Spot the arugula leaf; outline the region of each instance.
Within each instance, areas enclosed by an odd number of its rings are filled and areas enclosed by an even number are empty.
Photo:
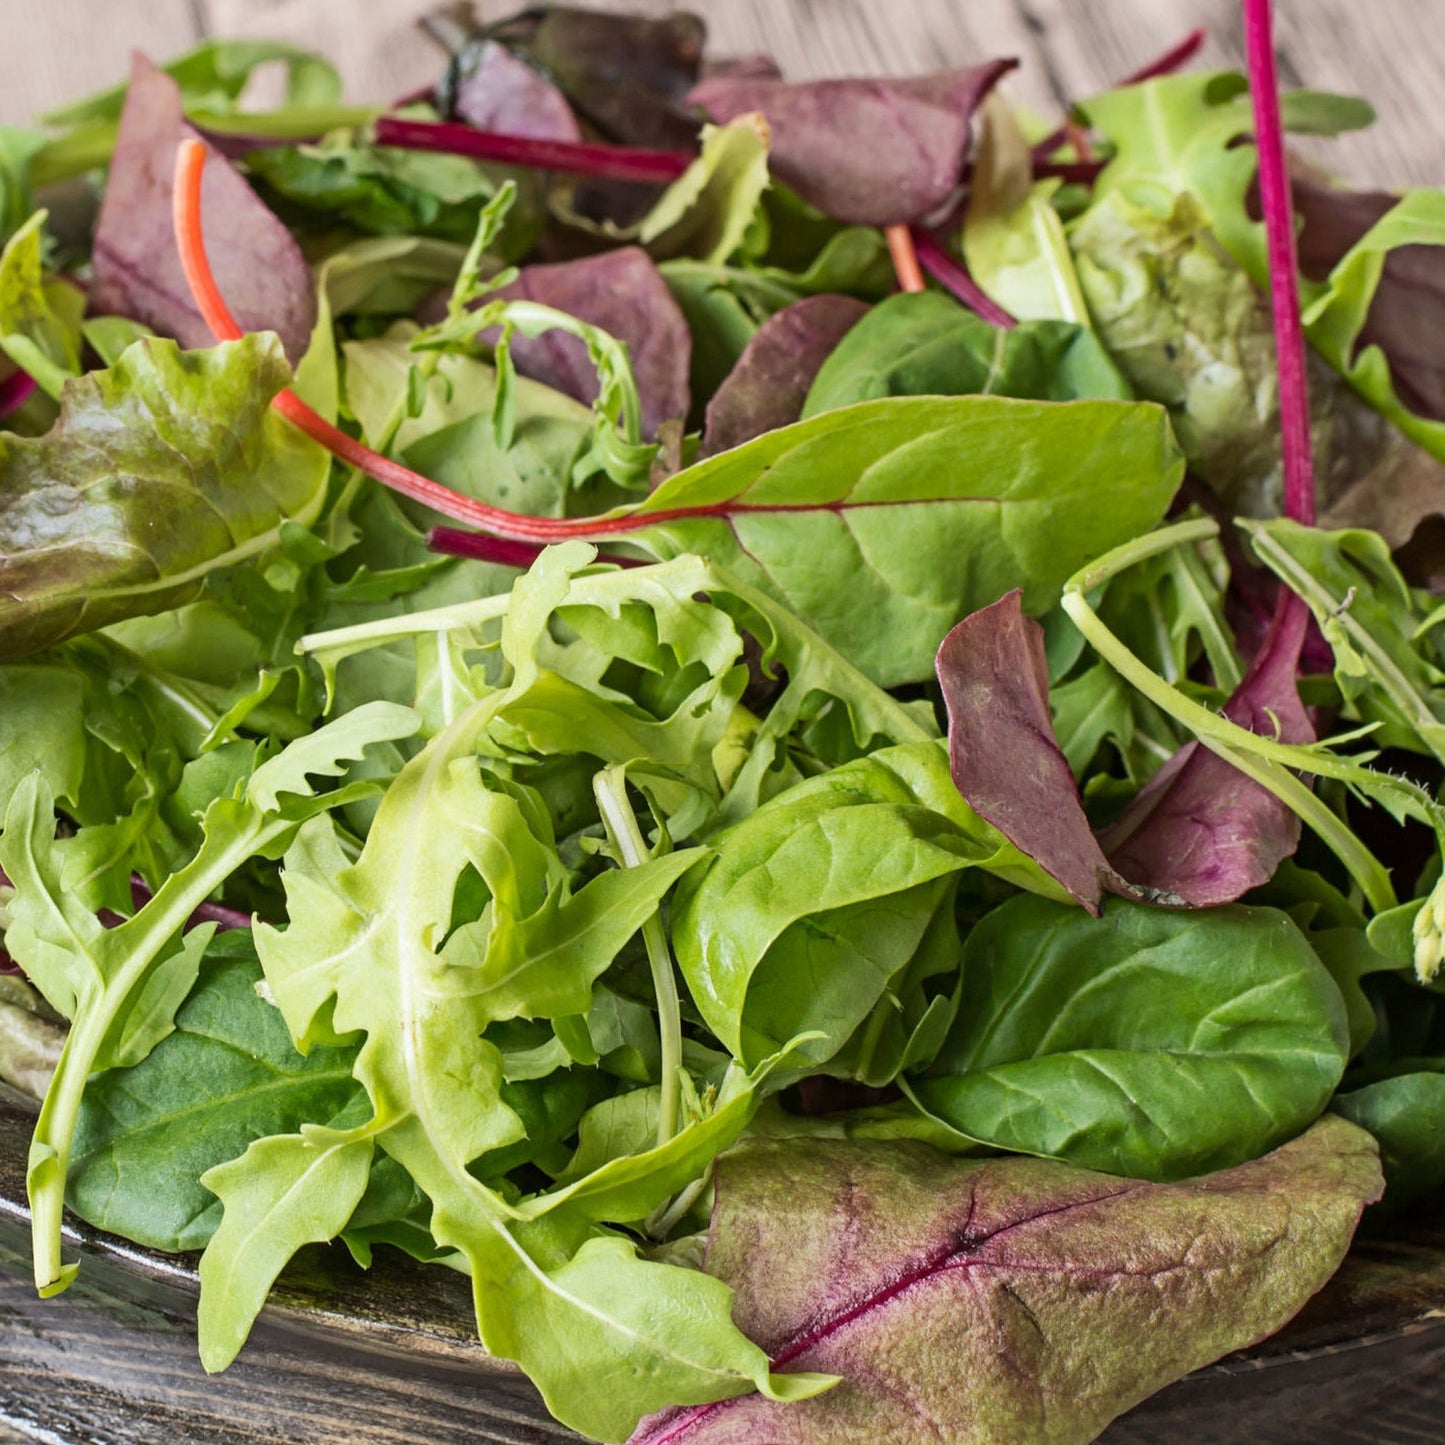
[[[331,1120],[359,1092],[351,1074],[355,1050],[317,1047],[304,1057],[295,1050],[278,1011],[255,992],[260,970],[249,934],[239,931],[218,936],[207,949],[200,981],[175,1015],[175,1030],[135,1067],[96,1075],[87,1084],[76,1125],[67,1195],[68,1206],[92,1224],[152,1248],[175,1252],[204,1248],[220,1219],[220,1202],[199,1182],[208,1169],[240,1155],[253,1139],[296,1129],[306,1120]]]
[[[1310,606],[1334,654],[1336,679],[1355,716],[1385,725],[1377,737],[1381,744],[1428,752],[1445,762],[1445,651],[1438,640],[1431,644],[1431,628],[1392,561],[1388,547],[1375,533],[1363,531],[1319,531],[1282,519],[1246,525],[1256,555]]]
[[[696,854],[680,853],[600,876],[575,894],[524,790],[489,783],[475,757],[476,744],[504,693],[475,704],[413,760],[387,790],[358,862],[347,863],[328,824],[303,830],[286,862],[290,928],[256,930],[269,983],[297,1042],[304,1046],[361,1030],[367,1035],[355,1069],[373,1103],[373,1120],[346,1132],[314,1130],[253,1145],[246,1161],[207,1176],[239,1223],[218,1230],[207,1255],[207,1292],[202,1318],[204,1360],[218,1368],[237,1351],[263,1296],[228,1286],[246,1276],[255,1218],[274,1219],[269,1241],[250,1268],[267,1274],[286,1251],[315,1236],[338,1233],[363,1189],[374,1143],[380,1143],[432,1201],[436,1243],[465,1255],[475,1281],[479,1328],[487,1348],[519,1358],[561,1416],[612,1439],[627,1431],[639,1412],[679,1394],[705,1400],[768,1381],[765,1357],[737,1334],[727,1317],[728,1294],[707,1281],[639,1261],[628,1241],[594,1232],[577,1210],[549,1200],[530,1219],[466,1171],[473,1159],[521,1138],[522,1125],[500,1095],[502,1054],[481,1032],[490,1022],[515,1016],[575,1013],[585,1008],[589,987]],[[600,1400],[574,1388],[583,1360],[589,1369],[646,1370],[650,1383],[624,1400]],[[484,883],[489,903],[477,919],[451,930],[458,882],[468,868]]]
[[[980,1143],[1146,1178],[1169,1180],[1240,1163],[1298,1133],[1322,1112],[1343,1071],[1350,1049],[1345,1009],[1338,988],[1286,914],[1238,906],[1175,914],[1114,898],[1098,918],[1025,894],[992,911],[969,935],[963,952],[963,995],[954,1029],[928,1076],[911,1080],[909,1089],[925,1109]]]
[[[44,438],[0,437],[0,656],[14,659],[122,618],[165,610],[195,596],[209,573],[274,549],[289,518],[305,522],[317,515],[331,463],[328,453],[272,412],[268,401],[290,378],[275,337],[254,335],[204,352],[182,352],[171,342],[151,338],[131,346],[114,367],[79,378],[65,390],[59,422]]]
[[[61,1262],[61,1215],[75,1124],[86,1081],[92,1073],[117,1064],[135,1065],[173,1026],[174,1016],[195,981],[208,932],[204,927],[182,935],[190,916],[244,861],[279,844],[310,816],[346,801],[356,787],[315,796],[307,775],[337,776],[372,743],[409,737],[418,721],[411,711],[378,703],[325,726],[256,769],[239,797],[221,796],[206,809],[203,842],[188,863],[176,870],[133,917],[109,930],[65,884],[66,843],[55,840],[53,807],[42,777],[32,774],[11,798],[0,846],[0,866],[15,885],[5,945],[55,1009],[73,1020],[71,1032],[35,1129],[27,1180],[32,1210],[36,1285],[43,1295],[55,1294],[70,1284],[78,1266]]]
[[[671,1411],[645,1423],[632,1445],[717,1445],[740,1440],[783,1440],[814,1445],[846,1439],[913,1440],[924,1416],[937,1437],[997,1445],[1086,1445],[1115,1417],[1168,1382],[1276,1330],[1321,1286],[1342,1260],[1363,1205],[1379,1196],[1379,1167],[1369,1136],[1338,1119],[1326,1119],[1303,1137],[1255,1163],[1179,1186],[1123,1182],[1052,1163],[1024,1160],[954,1161],[915,1144],[865,1145],[790,1139],[748,1144],[722,1161],[707,1266],[736,1289],[739,1321],[784,1368],[828,1369],[844,1377],[837,1389],[806,1404],[777,1404],[752,1396],[716,1408]]]

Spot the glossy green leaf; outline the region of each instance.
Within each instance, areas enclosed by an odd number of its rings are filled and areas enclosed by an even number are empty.
[[[1147,405],[1109,401],[1055,404],[976,396],[956,398],[886,398],[811,418],[694,465],[666,480],[637,510],[638,519],[680,508],[731,508],[723,515],[660,520],[638,537],[660,556],[699,552],[788,606],[872,679],[886,686],[929,677],[938,642],[959,617],[1021,585],[1028,609],[1043,610],[1076,566],[1156,524],[1178,484],[1182,465],[1163,413]]]
[[[919,1103],[959,1131],[985,1144],[1140,1177],[1167,1180],[1240,1163],[1293,1136],[1320,1114],[1338,1082],[1349,1053],[1348,1027],[1340,990],[1287,915],[1239,906],[1179,913],[1113,899],[1098,919],[1040,898],[1022,896],[993,911],[968,935],[963,958],[964,990],[955,1026],[930,1073],[910,1084]]]
[[[990,394],[1036,400],[1067,401],[1083,398],[1131,399],[1132,392],[1093,333],[1086,328],[1059,321],[1035,321],[1006,330],[994,327],[940,292],[903,293],[877,305],[850,329],[822,367],[807,397],[804,418],[858,402],[889,396]]]
[[[952,784],[945,752],[935,744],[917,744],[883,751],[798,785],[767,804],[715,841],[716,856],[685,880],[673,909],[672,937],[692,998],[712,1030],[734,1055],[756,1062],[809,1032],[820,1036],[797,1045],[798,1055],[815,1063],[830,1059],[860,1026],[918,953],[940,910],[952,909],[951,878],[967,867],[985,867],[1027,878],[1030,865],[965,805]],[[1053,895],[1053,884],[1034,868],[1036,885]]]
[[[221,1215],[220,1202],[199,1180],[207,1170],[240,1156],[254,1139],[296,1131],[304,1122],[332,1120],[359,1092],[352,1076],[354,1049],[317,1048],[305,1057],[297,1052],[276,1009],[255,992],[261,974],[247,933],[221,935],[209,950],[200,983],[175,1015],[175,1030],[137,1067],[100,1074],[88,1083],[77,1124],[66,1202],[89,1223],[158,1250],[198,1250],[207,1243]]]

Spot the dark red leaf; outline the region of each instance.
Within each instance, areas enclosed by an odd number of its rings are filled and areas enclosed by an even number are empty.
[[[567,312],[628,344],[640,394],[644,434],[651,439],[664,420],[686,416],[690,406],[689,375],[691,336],[681,311],[649,255],[639,247],[626,247],[579,260],[524,267],[516,281],[488,298],[524,298]],[[598,395],[598,379],[583,342],[567,333],[550,332],[538,338],[514,337],[511,348],[517,371],[589,405]]]
[[[1301,824],[1295,814],[1263,787],[1199,744],[1191,742],[1171,759],[1099,838],[1113,867],[1136,884],[1177,895],[1189,907],[1203,907],[1230,902],[1267,881],[1298,845]],[[1223,711],[1237,725],[1292,743],[1312,742],[1316,736],[1299,698],[1295,679],[1309,621],[1308,609],[1292,594],[1282,594],[1280,607],[1253,664]]]
[[[797,83],[745,77],[714,77],[694,88],[689,98],[720,124],[751,111],[762,111],[774,134],[771,161],[774,174],[829,216],[852,223],[879,226],[916,222],[937,210],[955,194],[962,181],[972,137],[972,114],[991,89],[1018,62],[1007,58],[971,68],[906,79],[843,79]]]
[[[1364,1204],[1380,1197],[1382,1182],[1374,1141],[1341,1118],[1328,1116],[1296,1141],[1241,1167],[1176,1184],[1139,1183],[1037,1159],[954,1160],[912,1143],[854,1144],[802,1139],[751,1142],[718,1160],[716,1206],[705,1267],[735,1289],[735,1321],[784,1370],[835,1373],[842,1383],[810,1400],[781,1404],[756,1394],[659,1414],[642,1423],[632,1445],[854,1445],[858,1442],[951,1441],[964,1445],[1085,1445],[1116,1416],[1175,1378],[1271,1334],[1291,1318],[1340,1265]]]
[[[138,53],[132,57],[131,81],[94,241],[91,309],[98,314],[125,314],[192,349],[212,346],[214,336],[190,297],[173,236],[172,207],[174,160],[180,140],[199,135],[185,120],[177,84]],[[293,366],[304,355],[317,316],[313,277],[293,236],[259,199],[230,163],[212,149],[212,162],[206,169],[203,198],[213,267],[239,324],[247,331],[276,331]]]
[[[789,425],[800,418],[807,394],[821,367],[841,339],[869,309],[865,303],[844,295],[822,294],[804,299],[774,314],[753,337],[707,407],[702,455],[706,456],[736,447],[770,430]]]
[[[937,671],[948,713],[950,758],[954,782],[970,806],[1038,864],[1091,912],[1097,912],[1104,887],[1127,889],[1110,866],[1083,813],[1074,776],[1054,737],[1048,699],[1049,687],[1042,628],[1021,612],[1021,593],[1015,590],[994,604],[970,615],[949,633],[938,653]]]
[[[560,90],[500,44],[488,41],[469,48],[459,59],[452,100],[453,116],[477,128],[527,138],[578,142],[583,138],[577,120]]]
[[[634,147],[685,148],[695,141],[696,125],[684,110],[682,101],[699,76],[706,29],[699,17],[681,11],[659,18],[583,10],[562,6],[535,6],[486,28],[485,35],[509,48],[557,85],[577,112],[607,138]]]

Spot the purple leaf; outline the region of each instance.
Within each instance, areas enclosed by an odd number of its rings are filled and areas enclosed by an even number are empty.
[[[1112,865],[1135,884],[1177,895],[1189,907],[1205,907],[1230,902],[1271,879],[1280,862],[1294,853],[1300,836],[1299,818],[1274,795],[1195,741],[1185,746],[1148,783],[1100,839]],[[1292,743],[1310,743],[1316,736],[1297,692],[1296,673],[1309,621],[1308,609],[1292,594],[1285,594],[1253,664],[1224,709],[1225,716],[1242,727]]]
[[[705,79],[689,97],[720,124],[751,111],[762,111],[772,128],[772,172],[809,202],[837,220],[878,227],[918,221],[940,208],[960,188],[970,147],[972,114],[997,81],[1018,63],[1014,60],[998,60],[970,69],[905,79],[841,79],[794,84],[744,76]]]
[[[844,295],[820,294],[798,301],[773,315],[752,338],[708,405],[701,456],[707,456],[736,447],[760,435],[799,420],[809,390],[822,365],[840,341],[869,309],[865,303]]]
[[[937,671],[948,713],[950,758],[954,782],[971,807],[1037,863],[1090,911],[1096,913],[1104,887],[1130,891],[1110,866],[1084,815],[1073,773],[1055,740],[1049,708],[1049,686],[1042,627],[1021,612],[1021,592],[1016,590],[960,622],[946,637],[937,656]]]
[[[609,139],[628,145],[647,147],[687,147],[695,141],[697,127],[683,109],[683,99],[698,77],[706,31],[700,18],[682,11],[658,18],[602,13],[563,6],[535,6],[486,28],[485,32],[554,81],[580,115]]]
[[[175,81],[138,53],[132,56],[131,81],[94,241],[91,307],[96,314],[124,314],[192,349],[213,346],[215,338],[191,300],[173,237],[172,204],[174,157],[181,139],[199,135],[184,119],[180,93]],[[213,150],[203,185],[203,206],[210,259],[221,291],[245,331],[277,331],[293,367],[305,352],[318,314],[312,274],[290,232],[261,202],[231,164]]]
[[[861,1441],[949,1440],[962,1445],[1086,1445],[1112,1419],[1176,1378],[1275,1332],[1339,1267],[1364,1205],[1383,1192],[1376,1148],[1366,1132],[1329,1115],[1301,1138],[1245,1166],[1179,1184],[1142,1184],[1035,1159],[954,1160],[908,1142],[883,1146],[794,1139],[748,1143],[718,1161],[716,1206],[705,1267],[735,1289],[735,1321],[783,1369],[834,1373],[843,1382],[812,1400],[781,1405],[756,1394],[653,1416],[633,1436],[633,1445],[852,1445]]]
[[[1445,421],[1445,363],[1438,339],[1445,324],[1445,247],[1406,244],[1392,249],[1384,256],[1383,270],[1357,341],[1357,349],[1378,345],[1389,361],[1390,375],[1400,398],[1411,411],[1430,420]],[[1385,192],[1361,192],[1327,187],[1296,175],[1291,182],[1294,202],[1303,224],[1299,245],[1301,270],[1312,280],[1323,280],[1351,247],[1401,200]]]
[[[503,46],[489,40],[467,50],[460,65],[452,105],[455,117],[483,130],[536,139],[581,142],[582,135],[576,119],[561,91]]]
[[[626,247],[579,260],[526,266],[513,284],[489,294],[488,299],[527,299],[564,311],[628,344],[640,395],[644,433],[651,439],[663,421],[687,415],[690,406],[689,375],[691,336],[682,313],[651,258],[639,247]],[[555,330],[537,338],[514,336],[510,350],[518,372],[590,405],[598,393],[597,374],[582,340]],[[494,342],[498,332],[484,338]]]

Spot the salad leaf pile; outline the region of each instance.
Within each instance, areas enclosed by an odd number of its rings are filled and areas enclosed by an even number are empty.
[[[1445,609],[1435,594],[1445,420],[1432,318],[1445,292],[1441,193],[1365,196],[1284,171],[1280,128],[1325,135],[1369,122],[1364,104],[1236,76],[1159,71],[1090,101],[1054,136],[999,97],[1006,57],[915,80],[789,83],[767,62],[704,59],[702,25],[541,7],[486,25],[436,22],[452,51],[434,89],[389,110],[345,108],[327,62],[280,47],[215,43],[0,141],[0,927],[0,1075],[43,1095],[28,1167],[37,1289],[64,1289],[63,1210],[158,1250],[201,1251],[200,1357],[227,1366],[296,1251],[333,1240],[365,1268],[380,1247],[470,1276],[482,1345],[522,1364],[559,1420],[600,1440],[1085,1442],[1151,1390],[1282,1326],[1338,1266],[1366,1204],[1400,1212],[1445,1188]],[[241,108],[250,72],[282,62],[291,88],[275,112]],[[1298,273],[1287,243],[1290,189],[1302,221]]]

